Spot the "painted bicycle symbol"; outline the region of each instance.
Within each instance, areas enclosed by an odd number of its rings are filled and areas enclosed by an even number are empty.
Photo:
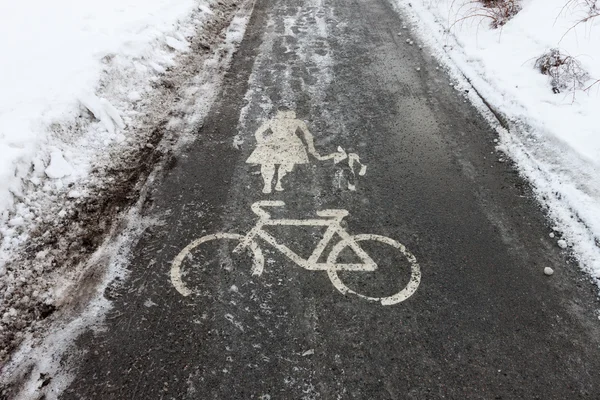
[[[390,238],[381,235],[367,234],[350,235],[341,225],[342,220],[348,215],[348,211],[341,209],[329,209],[316,212],[318,219],[274,219],[263,207],[282,207],[286,204],[281,201],[257,201],[250,208],[259,218],[255,226],[245,235],[229,233],[220,233],[204,236],[192,242],[177,255],[172,264],[171,271],[171,282],[182,296],[190,296],[192,292],[183,281],[182,263],[193,252],[204,250],[203,245],[211,243],[216,240],[229,240],[240,241],[232,252],[237,253],[245,249],[249,249],[253,259],[252,274],[260,277],[264,269],[264,259],[262,251],[255,238],[260,238],[302,268],[313,271],[326,271],[334,287],[343,294],[352,294],[366,300],[377,302],[383,305],[391,305],[399,303],[410,297],[418,288],[421,278],[420,268],[414,256],[400,243]],[[410,277],[407,284],[395,294],[384,297],[372,297],[358,293],[344,284],[340,278],[339,271],[372,272],[378,270],[378,265],[359,244],[366,241],[373,241],[382,243],[399,251],[410,267]],[[278,243],[277,239],[262,228],[268,226],[315,226],[328,227],[308,258],[303,258],[285,245]],[[340,255],[346,249],[351,249],[360,261],[347,263],[337,261]],[[318,262],[335,235],[342,239],[331,247],[325,262]]]

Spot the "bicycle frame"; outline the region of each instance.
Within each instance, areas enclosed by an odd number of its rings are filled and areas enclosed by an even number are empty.
[[[317,211],[317,216],[322,218],[300,219],[272,219],[269,213],[260,207],[285,206],[283,201],[258,201],[251,206],[252,211],[259,216],[257,223],[246,235],[231,233],[218,233],[206,235],[191,242],[176,256],[171,265],[171,281],[177,291],[186,297],[194,293],[185,285],[182,264],[194,250],[205,243],[212,243],[216,240],[233,240],[240,243],[232,250],[236,253],[246,248],[250,250],[253,260],[252,275],[257,276],[263,273],[265,261],[261,248],[255,239],[258,237],[278,250],[293,262],[305,269],[315,271],[325,271],[334,287],[342,294],[353,294],[365,300],[387,305],[397,304],[407,299],[416,291],[421,280],[420,268],[414,256],[400,243],[386,236],[367,234],[350,235],[341,225],[343,218],[349,214],[346,210],[336,209]],[[379,267],[358,244],[363,241],[373,241],[386,245],[400,253],[410,265],[410,279],[404,287],[392,295],[381,297],[375,297],[359,293],[344,283],[345,275],[339,275],[339,271],[374,271]],[[279,243],[275,237],[264,230],[264,226],[303,226],[326,227],[326,230],[309,257],[305,259],[284,245]],[[338,263],[337,258],[347,248],[352,249],[361,262]],[[336,233],[341,239],[328,250],[325,262],[318,262]],[[194,267],[195,263],[192,256],[190,267]]]
[[[236,252],[250,245],[257,236],[261,238],[298,265],[308,270],[318,270],[375,271],[378,267],[373,260],[341,226],[341,222],[348,213],[344,210],[326,210],[316,213],[326,218],[301,220],[297,219],[272,219],[268,213],[261,209],[261,206],[281,206],[280,202],[261,201],[253,204],[252,209],[260,217],[255,226],[251,229],[238,246],[233,250]],[[283,244],[278,243],[275,237],[262,229],[265,226],[327,226],[326,231],[308,259],[302,257]],[[328,261],[323,263],[318,262],[327,246],[336,233],[341,237],[341,241],[351,248],[360,259],[362,263],[337,263]]]

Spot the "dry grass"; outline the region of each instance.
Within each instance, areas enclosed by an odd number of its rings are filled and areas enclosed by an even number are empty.
[[[455,25],[468,19],[473,18],[480,17],[489,21],[491,27],[495,29],[503,26],[522,9],[521,4],[521,0],[471,0],[460,5],[457,9],[456,15],[463,15],[456,19],[454,23],[450,26],[450,30]],[[455,4],[457,0],[454,0],[451,5],[451,9],[455,8]]]
[[[566,13],[570,13],[578,15],[578,18],[574,24],[564,33],[559,41],[559,45],[565,37],[578,26],[583,25],[600,16],[600,0],[568,0],[563,7],[557,16],[557,20],[562,15]],[[575,79],[574,86],[570,88],[574,91],[581,88],[585,92],[589,92],[594,87],[600,86],[600,79],[596,80],[586,87],[583,88],[584,82],[579,79]],[[584,76],[586,81],[587,80],[591,79],[587,73]]]
[[[580,16],[576,23],[574,24],[564,33],[559,42],[560,43],[564,38],[568,34],[578,26],[586,23],[600,16],[600,0],[568,0],[557,17],[567,12],[578,13]]]
[[[489,10],[489,14],[493,16],[491,25],[493,28],[497,28],[505,24],[521,10],[520,0],[480,0],[483,4],[485,8]]]
[[[599,85],[600,87],[600,79],[599,79],[595,81],[590,85],[586,88],[585,87],[584,91],[588,92],[594,87],[597,85]]]

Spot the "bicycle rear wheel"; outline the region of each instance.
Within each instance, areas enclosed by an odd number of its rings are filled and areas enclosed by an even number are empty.
[[[391,305],[399,303],[407,299],[414,294],[420,284],[421,276],[420,268],[415,257],[407,250],[405,246],[394,240],[384,236],[368,234],[353,235],[349,240],[344,240],[336,244],[332,249],[327,260],[328,264],[332,266],[327,272],[331,281],[335,288],[343,294],[353,294],[369,301],[377,302],[383,305]],[[355,242],[374,241],[390,246],[400,252],[402,256],[408,264],[407,266],[410,271],[410,276],[408,281],[402,289],[392,295],[377,297],[361,294],[347,286],[342,280],[339,275],[341,271],[335,268],[339,256],[349,245],[350,240]],[[373,272],[361,272],[355,271],[351,274],[372,274],[377,273],[377,269]]]
[[[192,242],[179,253],[172,262],[170,274],[172,283],[178,292],[184,296],[188,296],[193,293],[186,285],[183,281],[182,264],[185,259],[190,255],[192,251],[197,252],[203,250],[198,248],[204,244],[216,240],[231,240],[240,241],[245,237],[241,235],[229,233],[219,233],[215,234],[209,235],[200,238]],[[251,251],[253,260],[253,265],[251,271],[253,275],[261,275],[264,268],[264,258],[260,247],[253,240],[248,247]]]

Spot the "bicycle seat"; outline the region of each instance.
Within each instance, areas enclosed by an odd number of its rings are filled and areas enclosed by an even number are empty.
[[[350,213],[346,210],[340,209],[327,209],[325,210],[317,211],[316,214],[321,217],[344,217],[348,215]]]
[[[283,201],[259,201],[254,203],[251,206],[251,210],[257,215],[262,217],[263,218],[270,218],[270,214],[261,208],[264,207],[281,207],[286,205]]]

